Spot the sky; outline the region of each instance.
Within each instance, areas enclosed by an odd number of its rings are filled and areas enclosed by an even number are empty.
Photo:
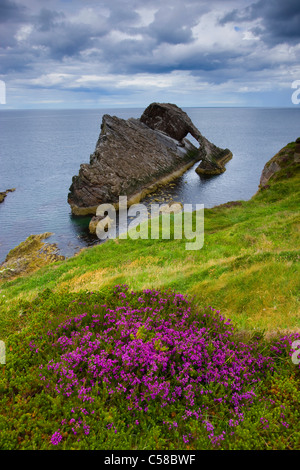
[[[0,99],[0,109],[63,108],[144,108],[152,102],[170,102],[182,107],[294,107],[300,104],[291,100],[300,87],[300,0],[66,0],[0,0]]]

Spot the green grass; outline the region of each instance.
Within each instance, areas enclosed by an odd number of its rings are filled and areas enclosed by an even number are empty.
[[[104,244],[83,250],[76,256],[44,267],[29,275],[10,280],[0,280],[0,339],[5,341],[7,349],[7,364],[0,369],[0,449],[50,449],[49,437],[72,406],[80,406],[77,402],[64,403],[61,397],[46,394],[40,384],[37,358],[27,350],[29,342],[49,319],[54,319],[68,308],[71,300],[83,298],[91,291],[105,298],[115,284],[126,284],[135,291],[152,288],[164,291],[170,289],[190,296],[199,308],[209,306],[219,310],[224,317],[230,318],[242,337],[249,338],[258,333],[263,337],[263,347],[267,349],[269,339],[283,333],[300,331],[299,295],[300,291],[299,234],[300,229],[299,164],[289,162],[268,184],[268,188],[260,191],[250,200],[205,210],[205,229],[204,246],[199,251],[186,251],[185,246],[186,240],[110,240]],[[209,405],[209,418],[219,433],[225,431],[227,436],[222,445],[224,449],[300,449],[299,412],[299,374],[289,357],[284,357],[277,362],[277,369],[259,384],[257,399],[230,439],[224,421],[226,410]],[[182,413],[180,402],[168,415],[155,406],[138,429],[128,417],[121,404],[104,407],[104,395],[98,402],[97,419],[94,424],[95,431],[88,438],[82,435],[80,442],[68,437],[63,448],[142,449],[204,449],[211,448],[200,427],[192,420],[182,426],[181,431],[194,437],[185,445],[176,430],[167,430],[161,423]],[[118,434],[105,426],[112,421],[118,429]],[[286,147],[293,150],[293,143]],[[282,425],[287,420],[289,427]]]
[[[153,288],[172,288],[191,295],[199,305],[211,305],[219,309],[240,327],[246,329],[258,328],[266,330],[293,330],[299,328],[299,232],[300,226],[299,203],[299,174],[296,165],[289,168],[289,178],[285,177],[284,172],[273,181],[269,189],[259,192],[249,201],[241,201],[240,205],[229,207],[221,206],[205,210],[205,231],[203,248],[196,251],[186,251],[185,240],[111,240],[102,245],[89,248],[74,257],[43,268],[33,274],[10,281],[0,283],[0,336],[3,340],[12,332],[18,330],[20,309],[19,302],[25,300],[33,300],[46,286],[56,292],[78,292],[82,290],[97,290],[120,283],[126,283],[134,289]]]

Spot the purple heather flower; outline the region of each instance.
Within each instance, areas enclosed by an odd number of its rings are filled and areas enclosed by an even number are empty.
[[[77,396],[86,407],[79,410],[87,416],[89,407],[100,393],[97,387],[106,387],[111,400],[122,396],[130,401],[128,409],[131,413],[136,410],[146,413],[150,400],[159,400],[161,408],[166,407],[180,400],[186,407],[182,420],[194,417],[199,420],[202,411],[208,410],[207,401],[210,397],[215,404],[221,403],[234,411],[228,425],[234,428],[243,420],[242,408],[246,404],[251,404],[255,398],[255,385],[267,370],[273,371],[274,359],[259,353],[257,343],[249,344],[233,342],[234,329],[230,321],[226,320],[212,307],[196,312],[192,308],[191,302],[182,294],[166,293],[148,289],[138,296],[132,291],[129,301],[125,302],[128,286],[115,286],[118,303],[114,308],[108,305],[95,305],[91,313],[85,312],[68,318],[47,335],[51,337],[55,358],[48,362],[46,375],[40,376],[43,381],[50,376],[54,382],[52,389],[66,397]],[[280,354],[293,339],[285,337],[270,348],[275,355]],[[212,424],[205,419],[204,423],[214,446],[220,444],[225,435],[214,436]],[[213,384],[220,385],[220,394],[215,395]],[[31,342],[30,349],[38,351],[38,346]],[[183,436],[183,441],[188,442],[188,436]],[[60,439],[57,434],[53,441]],[[90,430],[86,423],[85,431]],[[198,404],[198,399],[205,403]]]
[[[50,441],[52,445],[57,445],[61,442],[62,438],[62,436],[60,432],[60,430],[56,431],[51,437],[51,441]]]

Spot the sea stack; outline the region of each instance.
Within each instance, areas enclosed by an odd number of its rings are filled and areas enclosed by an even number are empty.
[[[119,196],[127,196],[129,205],[139,201],[147,194],[157,189],[158,185],[177,177],[198,161],[201,160],[199,174],[217,174],[224,171],[224,163],[226,159],[232,156],[231,151],[218,148],[204,137],[184,111],[174,104],[166,103],[152,103],[143,113],[140,119],[131,118],[127,120],[105,114],[102,119],[101,129],[94,153],[90,157],[90,163],[82,164],[78,175],[73,177],[68,199],[73,215],[95,215],[98,205],[105,203],[114,204],[117,208]],[[199,143],[199,147],[194,145],[186,138],[190,133]]]

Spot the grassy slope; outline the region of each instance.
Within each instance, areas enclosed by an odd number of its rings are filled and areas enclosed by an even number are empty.
[[[272,331],[279,329],[297,330],[299,326],[299,201],[299,164],[289,162],[289,169],[284,169],[270,181],[268,189],[259,192],[249,201],[241,201],[239,205],[221,206],[205,210],[205,237],[203,249],[196,251],[186,251],[184,240],[111,240],[103,245],[86,249],[76,256],[43,268],[31,275],[0,283],[0,338],[2,339],[26,325],[27,321],[22,315],[22,301],[32,300],[47,287],[56,292],[77,292],[81,290],[95,291],[121,283],[126,283],[135,290],[146,288],[172,288],[183,293],[191,294],[200,305],[210,305],[220,310],[224,316],[231,318],[239,328],[248,329],[257,328]],[[293,143],[287,147],[293,150]]]
[[[59,358],[50,341],[44,337],[43,327],[52,322],[53,329],[63,316],[93,311],[94,303],[106,302],[107,288],[120,283],[127,283],[135,292],[145,287],[172,288],[183,293],[191,293],[200,305],[212,305],[242,329],[262,328],[269,332],[278,329],[296,330],[299,326],[299,165],[291,164],[270,182],[270,187],[254,196],[250,201],[228,206],[221,206],[205,211],[205,245],[200,251],[186,251],[184,240],[112,240],[102,245],[82,251],[78,256],[41,268],[33,274],[0,283],[0,339],[6,339],[6,365],[0,367],[0,449],[53,449],[50,439],[54,432],[62,428],[63,439],[56,449],[207,449],[216,448],[208,437],[203,418],[213,425],[215,436],[225,436],[225,440],[220,442],[220,449],[275,449],[300,449],[299,411],[299,371],[292,362],[287,350],[275,357],[275,371],[265,376],[262,370],[262,381],[257,384],[253,403],[243,409],[244,418],[234,429],[229,424],[233,417],[231,408],[218,402],[222,394],[219,382],[209,383],[210,395],[204,383],[204,395],[197,396],[195,407],[206,407],[201,419],[183,419],[185,406],[183,400],[177,400],[171,407],[163,407],[158,399],[150,402],[148,412],[136,414],[128,411],[128,401],[117,396],[114,401],[109,396],[105,385],[99,395],[98,387],[93,388],[95,403],[84,402],[75,395],[70,397],[55,391],[55,377],[51,377],[49,385],[42,381],[40,365]],[[258,341],[258,353],[269,354],[269,345],[262,340],[263,335],[237,331],[236,341]],[[71,429],[70,418],[83,419],[82,405],[85,411],[84,418],[91,429],[87,436],[75,426],[79,434],[75,436]],[[91,296],[83,292],[75,296],[71,291],[101,291]],[[170,426],[175,419],[179,428]],[[246,379],[244,391],[249,389]],[[184,440],[188,435],[191,441]],[[83,374],[85,384],[85,368]]]

